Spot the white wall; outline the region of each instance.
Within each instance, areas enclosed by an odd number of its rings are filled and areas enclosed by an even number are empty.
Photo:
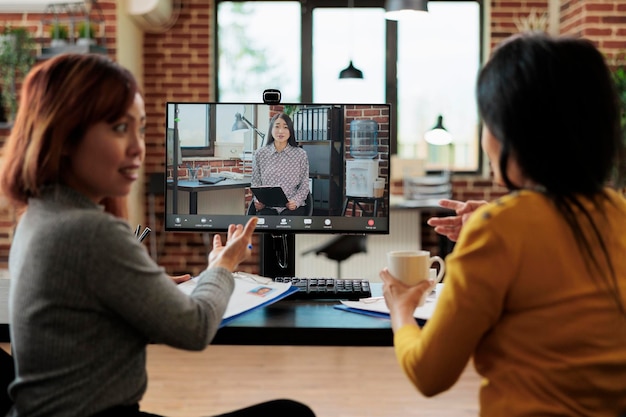
[[[367,240],[367,252],[353,255],[341,263],[341,278],[358,278],[367,279],[373,282],[380,282],[378,274],[381,269],[386,266],[386,253],[391,250],[417,250],[421,249],[420,211],[416,209],[392,209],[390,213],[390,235],[368,235]],[[313,252],[306,255],[301,254],[306,251],[319,246],[334,238],[334,235],[326,235],[315,234],[311,235],[296,235],[296,277],[320,277],[337,278],[337,262],[329,259],[324,255],[317,255]]]

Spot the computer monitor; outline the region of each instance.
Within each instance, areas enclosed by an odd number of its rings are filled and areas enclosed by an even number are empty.
[[[259,103],[167,102],[166,107],[166,132],[171,129],[181,132],[195,131],[196,124],[205,134],[204,143],[215,150],[213,156],[186,156],[176,170],[171,164],[166,163],[165,231],[224,232],[231,223],[245,223],[252,214],[260,218],[255,232],[273,236],[304,234],[389,234],[390,161],[389,154],[391,120],[390,104],[293,103],[263,104]],[[298,216],[256,214],[253,202],[252,182],[252,173],[258,149],[268,146],[270,135],[270,120],[278,113],[286,113],[292,121],[297,145],[305,151],[309,167],[307,186],[310,192],[306,200],[306,211]],[[184,111],[191,106],[207,106],[212,111],[190,112],[187,118]],[[174,145],[166,148],[166,162],[172,161]],[[212,120],[198,120],[198,114],[204,114]],[[285,175],[292,175],[286,165]],[[183,146],[187,142],[180,136]],[[281,184],[261,184],[269,186]]]

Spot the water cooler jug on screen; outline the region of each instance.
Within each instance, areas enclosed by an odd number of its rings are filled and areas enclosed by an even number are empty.
[[[374,197],[374,185],[375,181],[378,177],[378,125],[376,121],[372,120],[353,120],[350,124],[350,135],[351,139],[350,148],[350,154],[353,159],[346,160],[346,195],[356,197]]]

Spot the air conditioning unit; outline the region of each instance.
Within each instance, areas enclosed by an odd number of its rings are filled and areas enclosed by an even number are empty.
[[[173,0],[127,0],[127,12],[137,23],[141,28],[147,31],[157,31],[169,28],[172,24],[173,14],[174,9],[173,4]]]

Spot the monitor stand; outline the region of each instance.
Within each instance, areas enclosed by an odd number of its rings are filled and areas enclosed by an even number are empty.
[[[284,277],[291,277],[295,276],[295,233],[281,234],[277,234],[265,233],[261,235],[261,251],[260,255],[261,259],[260,269],[261,275],[269,278]]]

